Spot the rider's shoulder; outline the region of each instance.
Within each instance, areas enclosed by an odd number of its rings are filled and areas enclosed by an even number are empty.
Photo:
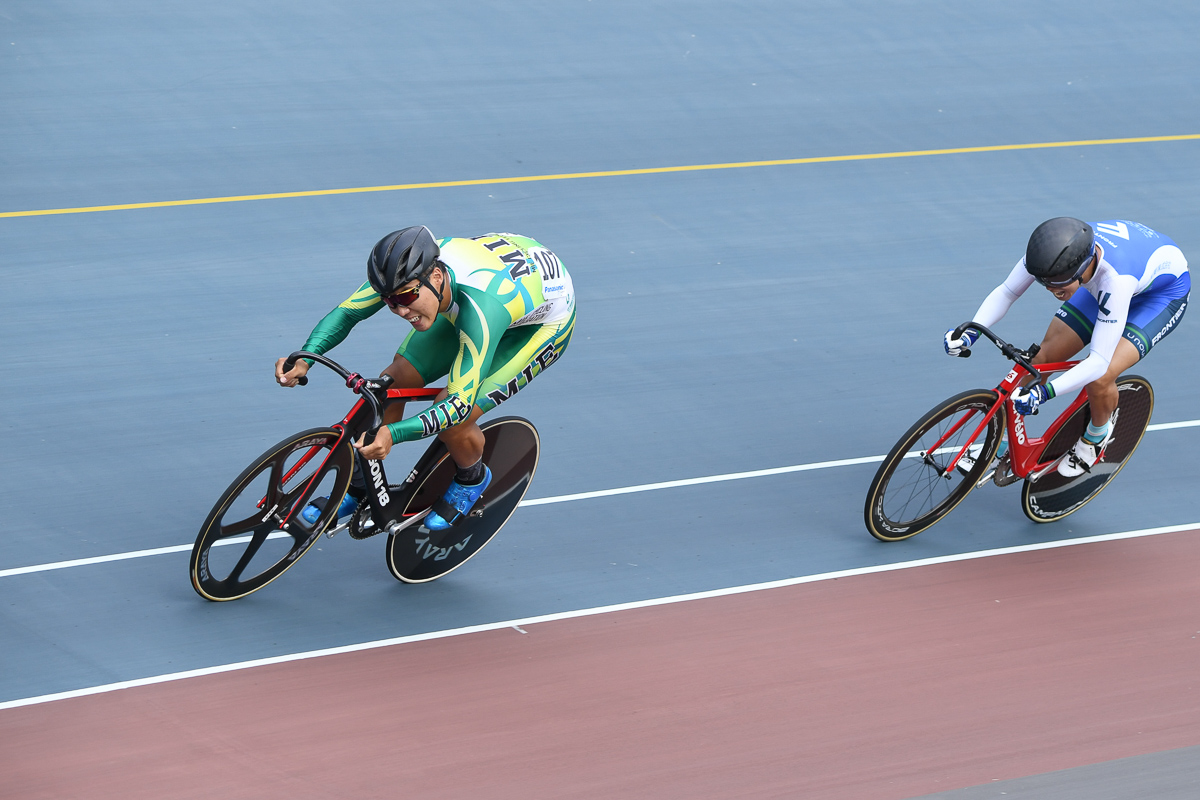
[[[544,246],[532,237],[517,233],[509,232],[489,234],[489,235],[504,238],[524,250],[528,250],[532,248],[544,248]]]
[[[536,240],[523,235],[504,232],[495,232],[469,237],[452,237],[440,240],[439,245],[444,262],[456,257],[460,258],[501,257],[505,252],[527,251],[532,247],[543,247]]]
[[[473,248],[483,247],[489,251],[494,252],[503,247],[514,247],[525,251],[531,248],[545,248],[542,244],[532,237],[523,234],[511,232],[490,232],[485,234],[469,237],[455,237],[442,240],[438,243],[444,250],[446,246]]]
[[[1091,223],[1095,233],[1096,244],[1102,249],[1104,261],[1111,265],[1116,272],[1140,279],[1150,266],[1150,262],[1163,247],[1176,247],[1175,242],[1163,234],[1143,224],[1129,220],[1111,219]]]
[[[338,305],[342,308],[354,310],[372,309],[383,304],[379,295],[370,285],[369,281],[363,283],[351,296]]]
[[[1140,250],[1146,247],[1156,248],[1165,245],[1173,245],[1174,241],[1164,234],[1144,224],[1130,220],[1119,219],[1091,222],[1097,243],[1114,252]]]

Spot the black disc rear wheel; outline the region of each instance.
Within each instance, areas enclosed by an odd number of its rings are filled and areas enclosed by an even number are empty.
[[[267,585],[288,569],[312,546],[333,519],[347,489],[352,475],[352,454],[337,430],[320,428],[303,431],[276,444],[248,466],[220,497],[202,526],[192,551],[189,569],[194,590],[208,600],[223,601],[241,598]],[[303,519],[300,512],[312,499],[324,496],[330,498],[317,518],[311,523]]]
[[[404,512],[404,519],[412,520],[408,526],[390,535],[387,545],[387,564],[393,576],[404,583],[422,583],[436,579],[454,570],[472,557],[490,541],[511,516],[524,496],[536,470],[539,456],[540,442],[537,431],[529,421],[518,417],[504,417],[480,425],[485,437],[483,460],[493,474],[491,484],[466,518],[445,531],[431,531],[419,522],[434,502],[444,494],[454,476],[455,467],[441,443],[436,441],[419,463],[426,465],[411,480],[418,485]]]
[[[947,467],[967,442],[998,398],[994,390],[972,390],[948,399],[923,416],[901,438],[885,458],[871,484],[865,504],[865,521],[869,532],[880,541],[899,541],[910,537],[928,528],[956,507],[976,485],[992,461],[1001,440],[1005,412],[995,414],[967,451],[969,460],[960,460],[950,472]],[[931,449],[956,426],[956,430],[935,449]]]
[[[1147,379],[1134,375],[1118,378],[1118,401],[1112,435],[1101,459],[1087,472],[1075,477],[1065,477],[1053,469],[1035,481],[1026,480],[1023,487],[1022,506],[1027,517],[1036,522],[1053,522],[1073,513],[1099,494],[1123,467],[1139,444],[1148,426],[1154,406],[1153,390]],[[1040,461],[1046,463],[1067,453],[1083,435],[1090,420],[1090,407],[1086,404],[1077,410],[1058,431],[1043,450]]]

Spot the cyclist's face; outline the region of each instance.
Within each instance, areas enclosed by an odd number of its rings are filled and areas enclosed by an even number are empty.
[[[1071,283],[1064,286],[1054,287],[1047,286],[1046,288],[1060,301],[1066,301],[1079,289],[1083,282],[1091,280],[1094,275],[1097,268],[1098,261],[1098,257],[1103,251],[1097,244],[1095,253],[1089,260],[1089,264],[1081,274],[1079,279]]]
[[[437,318],[439,305],[437,297],[427,286],[414,280],[401,287],[400,291],[419,286],[419,293],[417,299],[408,306],[389,307],[392,312],[409,322],[418,331],[424,331],[429,329]],[[443,283],[442,276],[440,270],[435,269],[426,280],[441,292]]]
[[[1064,286],[1056,287],[1046,287],[1059,301],[1066,301],[1073,295],[1080,285],[1078,280]]]

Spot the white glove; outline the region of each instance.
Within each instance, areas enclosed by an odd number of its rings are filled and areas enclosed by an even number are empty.
[[[946,353],[950,356],[958,356],[966,349],[970,348],[977,339],[979,334],[975,331],[969,329],[963,332],[961,338],[954,339],[954,330],[952,329],[945,334],[944,343]]]

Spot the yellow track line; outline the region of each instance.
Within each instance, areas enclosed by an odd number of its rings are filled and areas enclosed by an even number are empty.
[[[728,169],[874,160],[943,155],[1107,145],[1180,141],[1200,139],[1200,134],[1177,135],[1001,145],[787,159],[635,169],[465,180],[275,193],[113,205],[8,212],[0,212],[0,218],[88,213],[92,212],[240,202],[246,201],[410,190],[562,180],[586,178],[627,176]]]

